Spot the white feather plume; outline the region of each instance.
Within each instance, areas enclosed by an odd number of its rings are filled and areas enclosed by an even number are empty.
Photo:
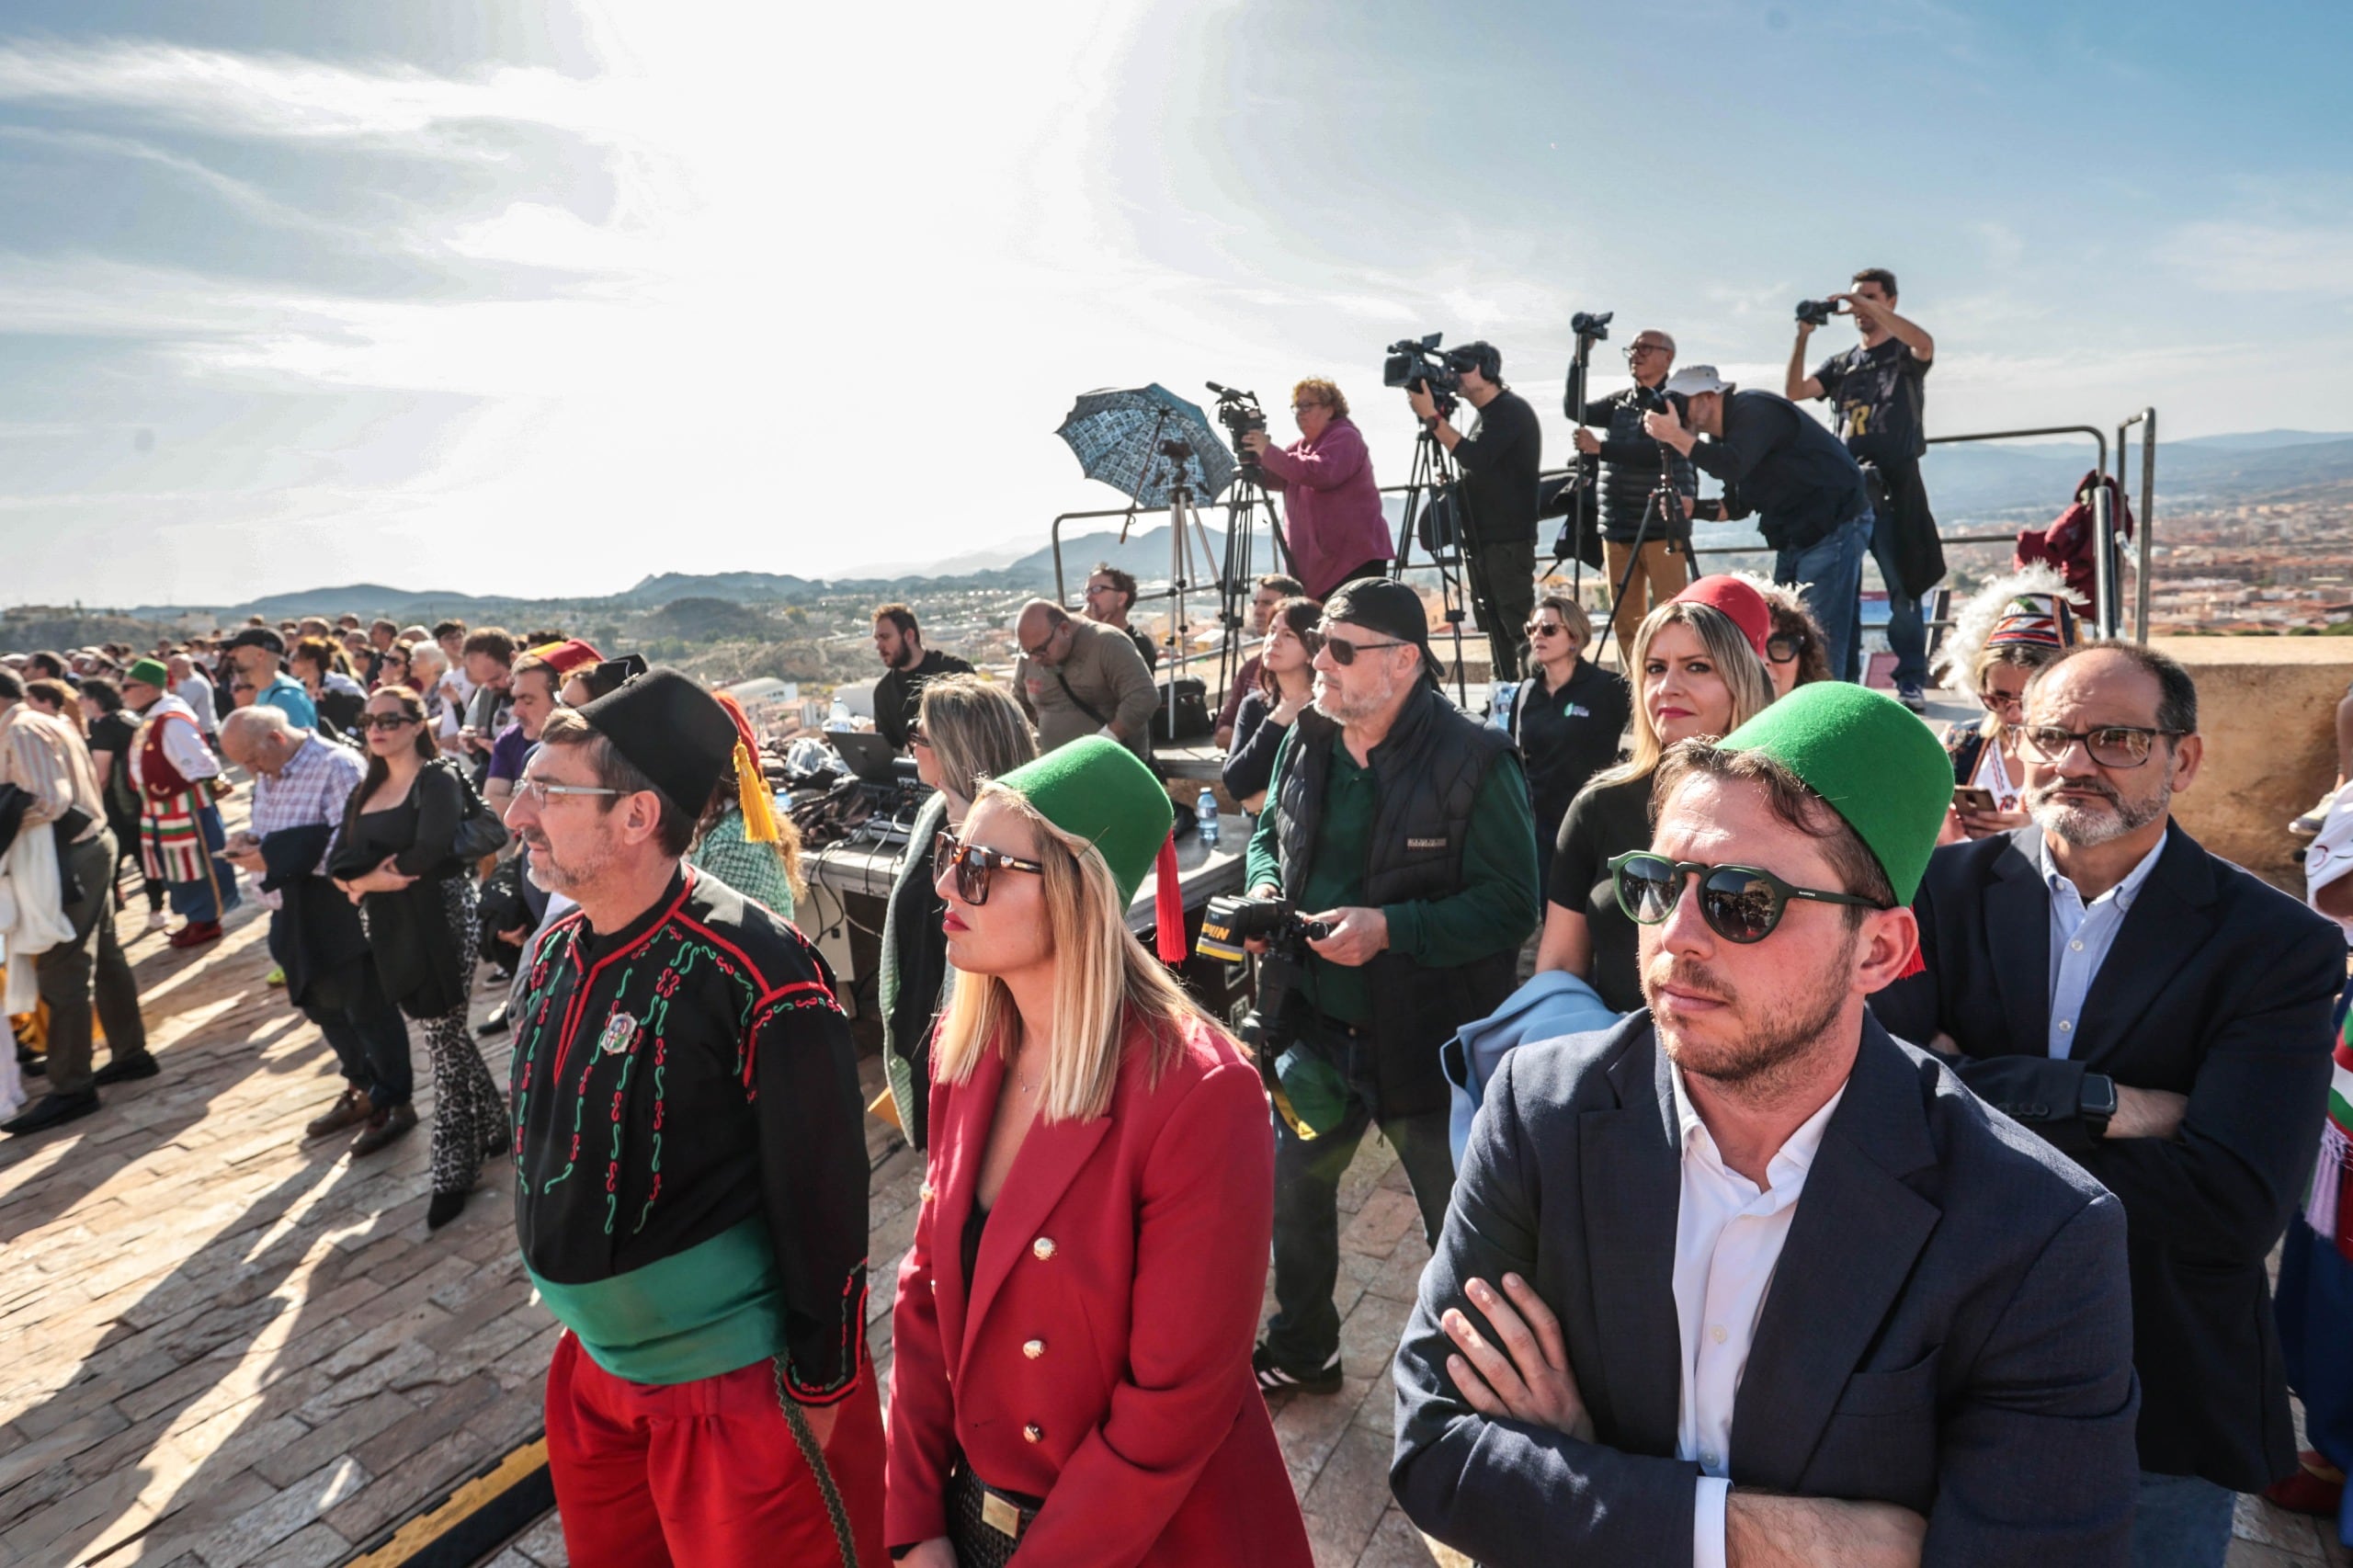
[[[1994,580],[1970,597],[1956,613],[1934,661],[1933,674],[1947,689],[1972,699],[1976,694],[1970,685],[1976,659],[2012,601],[2021,597],[2056,597],[2064,599],[2080,616],[2088,607],[2068,587],[2061,571],[2046,563],[2036,563]]]

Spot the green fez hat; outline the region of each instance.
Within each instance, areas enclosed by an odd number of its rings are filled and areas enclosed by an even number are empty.
[[[1132,752],[1106,737],[1092,734],[1058,748],[997,778],[995,782],[1018,794],[1058,829],[1090,842],[1103,857],[1124,901],[1131,901],[1168,836],[1174,812],[1166,790]]]
[[[1800,687],[1738,728],[1721,744],[1726,751],[1764,753],[1780,762],[1836,811],[1876,858],[1900,902],[1908,904],[1916,893],[1952,798],[1954,777],[1949,756],[1925,723],[1893,699],[1848,682],[1824,681]]]
[[[1170,834],[1174,812],[1166,790],[1131,751],[1106,737],[1092,734],[1065,744],[997,778],[995,783],[1022,797],[1049,822],[1065,833],[1087,841],[1107,863],[1123,904],[1131,902],[1148,873],[1159,870],[1156,887],[1158,947],[1165,960],[1175,961],[1184,951],[1183,915]]]
[[[165,664],[149,656],[133,662],[125,673],[126,681],[144,683],[161,688],[168,688],[168,672]]]

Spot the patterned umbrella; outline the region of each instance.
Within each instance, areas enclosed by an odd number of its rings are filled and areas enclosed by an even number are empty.
[[[1205,506],[1229,485],[1237,468],[1233,455],[1211,428],[1201,409],[1155,384],[1140,389],[1098,390],[1081,394],[1056,432],[1074,449],[1086,476],[1111,484],[1142,506],[1164,506],[1179,481],[1190,486],[1193,504]],[[1186,449],[1180,457],[1169,455],[1173,444]]]

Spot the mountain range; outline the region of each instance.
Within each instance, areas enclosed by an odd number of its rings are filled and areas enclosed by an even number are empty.
[[[128,615],[158,622],[209,614],[222,621],[256,613],[275,619],[303,614],[383,616],[406,622],[457,617],[474,624],[527,620],[535,608],[650,610],[683,598],[718,598],[744,604],[805,604],[829,595],[865,594],[880,598],[945,590],[1052,592],[1055,561],[1051,544],[1024,550],[1015,542],[931,563],[922,570],[899,562],[825,579],[747,571],[710,574],[658,573],[608,597],[551,601],[356,584],[271,595],[239,605],[149,605],[127,608]],[[2342,489],[2353,506],[2353,434],[2269,430],[2159,442],[2156,468],[2159,539],[2166,511],[2303,498]],[[1956,444],[1933,446],[1923,466],[1939,522],[1948,531],[1972,523],[2006,527],[2057,517],[2093,462],[2093,443],[2085,437],[2029,445]],[[1172,566],[1167,528],[1136,526],[1123,542],[1116,530],[1092,532],[1063,540],[1063,585],[1072,594],[1097,561],[1109,562],[1147,581],[1165,581]],[[2139,507],[2140,450],[2134,447],[2128,466],[2128,484]],[[1207,528],[1208,548],[1213,555],[1225,548],[1222,530]],[[1205,578],[1197,546],[1191,575]],[[1389,497],[1392,524],[1400,513],[1397,497]]]

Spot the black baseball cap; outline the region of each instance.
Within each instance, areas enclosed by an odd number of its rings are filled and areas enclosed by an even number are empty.
[[[267,627],[249,626],[239,631],[226,645],[231,648],[260,647],[278,657],[285,657],[286,643],[282,636],[276,631]]]
[[[1419,594],[1402,582],[1381,577],[1358,578],[1343,585],[1324,604],[1324,620],[1358,626],[1414,645],[1420,650],[1425,672],[1434,680],[1443,679],[1443,666],[1430,650],[1427,612]]]

